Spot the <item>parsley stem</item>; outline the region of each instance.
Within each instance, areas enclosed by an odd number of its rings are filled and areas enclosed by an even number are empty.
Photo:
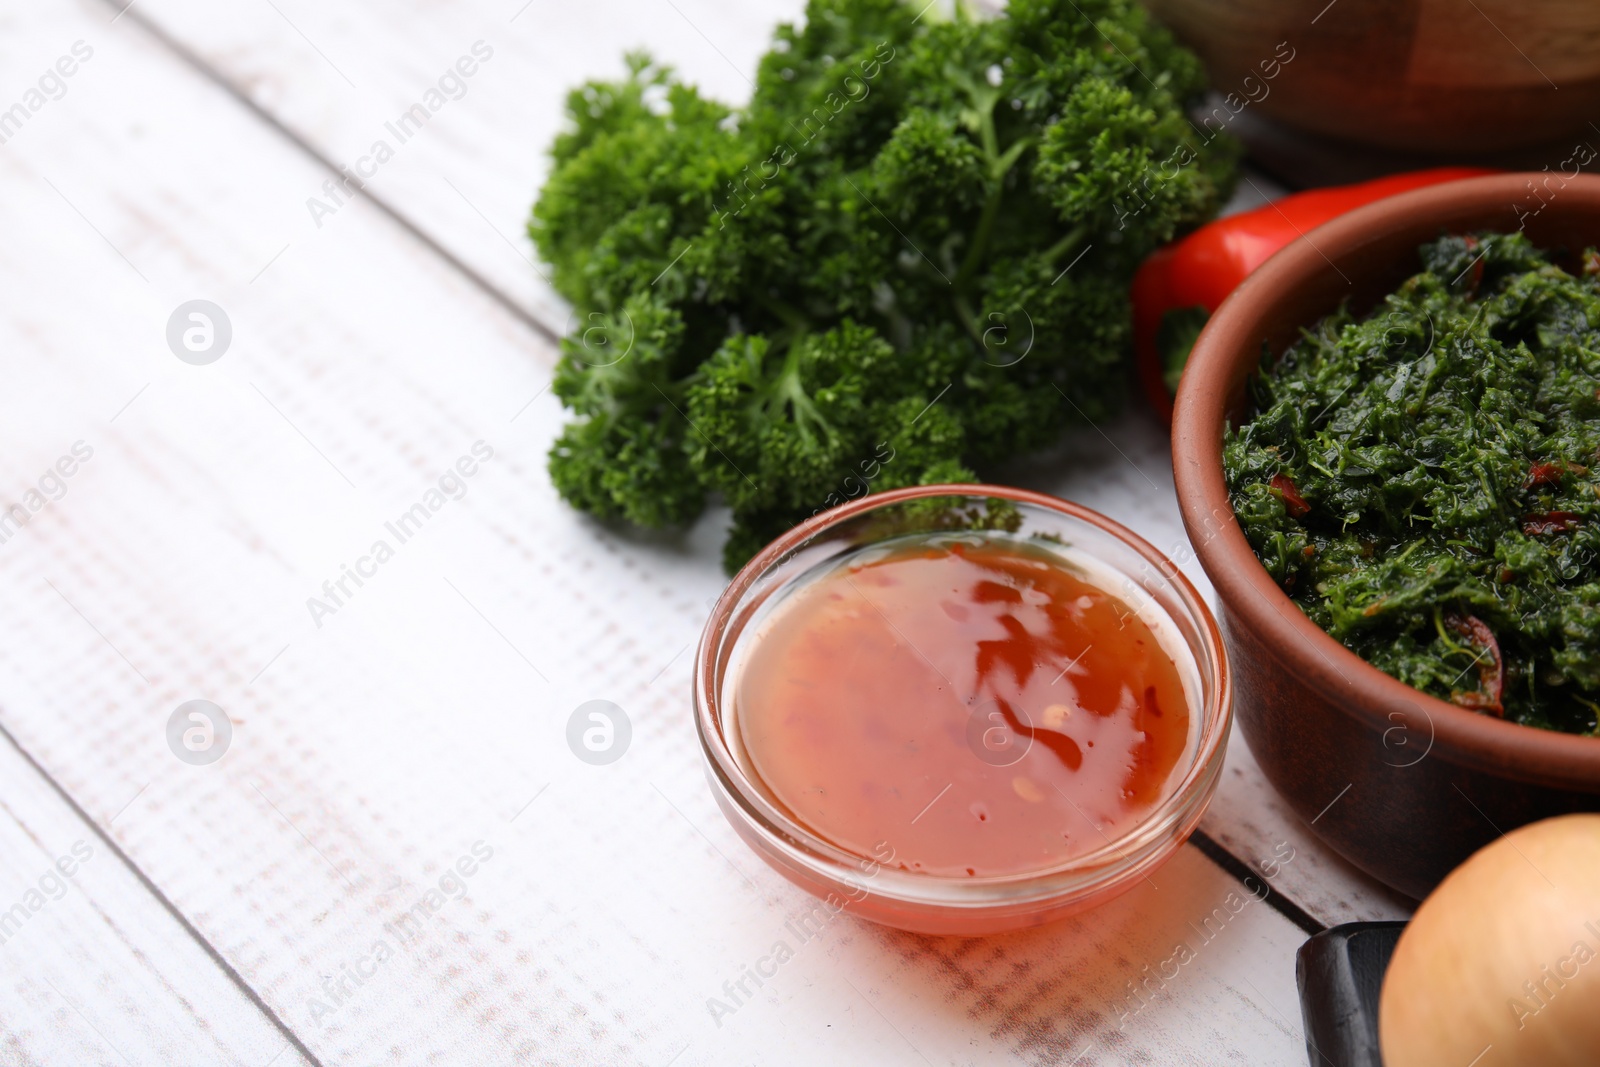
[[[1086,235],[1087,229],[1086,225],[1080,224],[1067,232],[1063,237],[1043,253],[1044,262],[1052,264],[1059,260],[1066,252],[1076,249]]]
[[[970,307],[964,295],[959,294],[954,298],[953,306],[962,325],[981,349],[985,347],[982,333],[979,329]]]
[[[981,125],[984,153],[990,165],[992,184],[966,256],[952,285],[958,290],[963,290],[982,265],[1004,197],[1005,179],[1016,162],[1033,143],[1033,137],[1025,137],[1012,144],[1002,156],[996,147],[991,104],[991,109],[982,114]]]
[[[812,327],[810,321],[804,313],[787,302],[766,294],[757,294],[756,299],[761,306],[783,322],[790,331],[797,335],[809,332]]]
[[[1002,201],[1002,182],[996,181],[987,198],[974,236],[958,273],[951,285],[959,292],[963,292],[982,263]]]

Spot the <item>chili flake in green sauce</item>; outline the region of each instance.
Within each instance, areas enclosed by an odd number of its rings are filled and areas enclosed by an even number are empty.
[[[1600,256],[1591,248],[1564,269],[1520,234],[1446,237],[1420,247],[1423,272],[1407,280],[1367,317],[1358,320],[1344,309],[1322,320],[1252,381],[1253,415],[1225,436],[1224,465],[1234,511],[1263,565],[1318,625],[1374,666],[1424,692],[1510,721],[1578,734],[1600,735],[1600,274]]]

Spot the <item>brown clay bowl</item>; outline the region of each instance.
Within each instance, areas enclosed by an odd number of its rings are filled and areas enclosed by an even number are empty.
[[[1600,4],[1583,0],[1267,0],[1145,0],[1151,11],[1204,60],[1216,91],[1258,114],[1306,131],[1359,144],[1460,157],[1579,138],[1600,144],[1588,122],[1600,114]]]
[[[1600,810],[1600,740],[1522,726],[1464,709],[1414,690],[1367,664],[1307,618],[1260,565],[1231,511],[1220,455],[1225,424],[1244,414],[1246,380],[1257,367],[1264,346],[1276,356],[1305,328],[1345,301],[1362,313],[1421,267],[1416,246],[1445,232],[1525,230],[1539,247],[1575,250],[1600,243],[1600,177],[1578,177],[1552,193],[1536,215],[1529,212],[1526,173],[1466,180],[1408,193],[1360,209],[1312,231],[1265,262],[1222,304],[1197,341],[1177,398],[1172,437],[1176,488],[1187,532],[1218,596],[1218,616],[1235,673],[1235,719],[1268,779],[1321,838],[1357,866],[1410,897],[1421,898],[1476,849],[1516,826],[1561,813]]]

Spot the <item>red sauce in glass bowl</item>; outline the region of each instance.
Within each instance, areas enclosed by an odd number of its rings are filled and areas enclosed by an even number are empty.
[[[1108,845],[1133,828],[1169,795],[1192,747],[1191,713],[1183,677],[1155,628],[1063,550],[1030,541],[934,534],[889,541],[846,557],[792,590],[774,607],[738,671],[732,700],[741,746],[756,777],[795,820],[846,851],[865,856],[892,852],[894,867],[945,877],[1007,876],[1048,869]]]

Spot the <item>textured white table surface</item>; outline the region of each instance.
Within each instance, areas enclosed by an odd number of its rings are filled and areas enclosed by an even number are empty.
[[[1093,913],[1039,932],[983,939],[918,938],[843,918],[809,941],[731,1017],[707,1008],[811,903],[747,852],[717,813],[700,771],[687,696],[691,645],[720,586],[721,514],[676,539],[634,539],[597,527],[558,502],[542,463],[562,414],[546,390],[565,310],[540,277],[521,229],[568,86],[618,72],[623,49],[646,44],[712,93],[736,101],[774,23],[799,13],[796,0],[388,0],[3,1],[0,15],[0,110],[20,100],[64,56],[74,70],[0,144],[1,509],[42,484],[48,500],[0,543],[0,1057],[4,1064],[913,1064],[1304,1064],[1292,955],[1312,925],[1404,914],[1406,906],[1319,846],[1266,785],[1238,737],[1204,831],[1231,872],[1191,845],[1152,883]],[[1014,480],[1103,509],[1165,548],[1182,546],[1164,434],[1135,414],[1013,471]],[[479,41],[493,56],[355,198],[315,221],[305,203]],[[314,620],[306,605],[476,447],[475,474],[328,616]],[[634,725],[630,749],[608,767],[582,764],[564,744],[568,714],[590,698],[615,701]],[[231,347],[210,366],[180,363],[165,340],[172,311],[193,298],[216,302],[232,322]],[[218,762],[191,766],[168,749],[167,722],[179,704],[199,698],[224,708],[233,738]],[[1268,903],[1252,902],[1209,941],[1191,925],[1243,890],[1236,874],[1288,853]],[[1195,958],[1139,998],[1131,992],[1183,944]]]

